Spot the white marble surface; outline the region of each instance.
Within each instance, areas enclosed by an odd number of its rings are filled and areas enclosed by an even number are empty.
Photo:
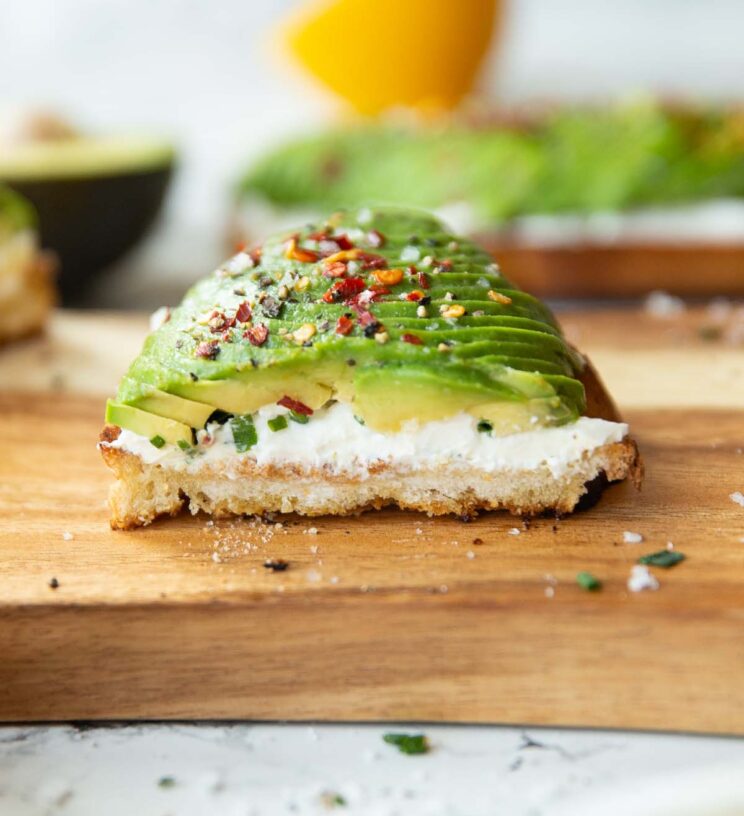
[[[549,729],[472,726],[289,725],[217,724],[151,724],[98,727],[50,726],[0,726],[0,813],[4,816],[99,816],[191,816],[196,813],[235,816],[342,813],[376,816],[539,816],[545,814],[651,816],[729,816],[744,813],[744,741],[726,738]],[[399,731],[426,733],[432,750],[421,756],[406,756],[381,740],[384,732]],[[323,794],[340,795],[346,804],[330,808]]]

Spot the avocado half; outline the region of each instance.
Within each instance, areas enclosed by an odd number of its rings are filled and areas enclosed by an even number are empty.
[[[67,139],[23,143],[4,150],[0,156],[0,180],[29,200],[37,212],[42,246],[55,252],[61,261],[60,287],[63,301],[68,303],[84,300],[87,285],[93,277],[119,259],[140,241],[152,224],[162,205],[174,167],[174,151],[170,144],[159,139],[75,137]]]

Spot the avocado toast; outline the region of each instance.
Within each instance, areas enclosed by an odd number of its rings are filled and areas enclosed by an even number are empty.
[[[56,299],[52,276],[54,265],[49,256],[39,250],[35,212],[21,196],[0,184],[0,344],[32,334],[41,330]]]
[[[518,514],[571,511],[591,486],[642,474],[637,449],[587,362],[565,341],[550,311],[539,300],[513,287],[487,253],[469,241],[450,234],[436,218],[417,210],[363,208],[335,213],[322,222],[271,239],[258,249],[242,251],[190,290],[177,310],[161,312],[162,324],[149,337],[108,406],[99,448],[117,478],[111,492],[112,527],[131,528],[187,507],[216,515],[294,512],[308,515],[353,513],[392,504],[433,514],[470,514],[482,509],[505,509]]]

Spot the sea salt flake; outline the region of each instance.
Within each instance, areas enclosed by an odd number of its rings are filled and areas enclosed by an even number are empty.
[[[518,528],[514,527],[509,530],[508,533],[510,535],[516,536],[521,534],[521,530]]]
[[[744,494],[740,491],[736,491],[731,493],[729,497],[733,502],[742,507],[744,507]]]
[[[686,305],[682,299],[663,291],[653,291],[647,297],[644,303],[644,308],[647,314],[657,318],[667,319],[682,314],[686,309]]]
[[[631,569],[630,577],[627,582],[628,589],[633,592],[639,592],[645,590],[657,590],[659,587],[659,583],[655,576],[651,574],[647,566],[643,565],[634,565]]]

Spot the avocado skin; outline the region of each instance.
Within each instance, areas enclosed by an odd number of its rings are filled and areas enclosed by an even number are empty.
[[[509,418],[511,430],[569,422],[584,410],[584,390],[576,376],[584,363],[564,340],[550,311],[540,301],[517,289],[500,272],[487,253],[469,241],[449,234],[436,219],[424,212],[395,208],[333,213],[326,222],[267,240],[258,265],[244,252],[195,285],[163,326],[147,338],[143,350],[119,385],[118,403],[139,406],[155,389],[235,414],[248,414],[287,395],[316,410],[330,398],[353,402],[358,414],[373,429],[395,431],[409,419],[429,420],[466,410],[499,426],[499,405]],[[318,247],[318,232],[350,239],[378,267],[403,270],[401,279],[364,308],[353,302],[329,303],[323,299],[340,278],[328,277],[324,260],[289,257],[292,239],[303,252]],[[268,336],[256,345],[246,338],[255,325],[268,327]],[[347,273],[364,276],[364,287],[374,284],[375,267]],[[349,314],[352,328],[345,335],[335,332],[338,319]],[[294,339],[294,332],[311,324],[316,332],[303,342]],[[419,316],[419,301],[406,299],[411,292],[426,299],[428,316]],[[232,320],[247,302],[251,307],[251,319]],[[366,315],[378,325],[371,335],[362,319]],[[458,319],[440,314],[456,304]],[[382,247],[370,244],[383,235]]]
[[[162,205],[173,171],[172,164],[163,167],[140,172],[72,178],[16,180],[7,185],[31,202],[37,213],[42,246],[55,252],[62,262],[59,282],[63,303],[67,305],[85,302],[90,281],[103,270],[124,256],[147,233]]]

